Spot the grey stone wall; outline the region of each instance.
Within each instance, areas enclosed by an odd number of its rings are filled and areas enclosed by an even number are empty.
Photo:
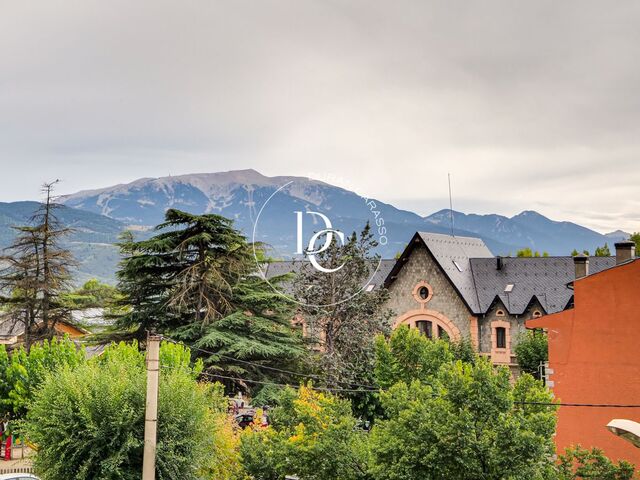
[[[480,332],[479,336],[480,352],[491,352],[491,322],[498,320],[508,321],[510,325],[511,347],[512,356],[515,355],[514,351],[519,335],[527,331],[525,322],[533,318],[533,313],[537,310],[543,312],[541,305],[536,301],[529,310],[518,316],[509,314],[502,302],[498,302],[485,316],[480,316],[478,321]],[[496,315],[499,310],[505,311],[505,317],[500,317]]]
[[[452,321],[460,331],[463,338],[469,338],[469,327],[471,314],[464,302],[423,245],[415,247],[404,266],[399,272],[398,277],[389,287],[390,297],[387,303],[387,307],[393,310],[395,315],[394,319],[408,311],[418,309],[420,305],[413,296],[413,289],[419,282],[424,281],[430,284],[433,289],[433,296],[426,306],[430,310],[434,310],[444,315]]]

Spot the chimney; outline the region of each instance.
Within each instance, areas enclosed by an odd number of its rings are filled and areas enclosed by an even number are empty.
[[[629,261],[635,259],[635,243],[632,241],[624,241],[622,242],[615,243],[616,253],[616,264],[618,265]]]
[[[498,270],[502,270],[503,266],[503,259],[501,256],[497,256],[496,259],[496,269]]]
[[[585,277],[589,275],[589,258],[584,255],[578,255],[573,257],[575,269],[575,279],[577,280]]]

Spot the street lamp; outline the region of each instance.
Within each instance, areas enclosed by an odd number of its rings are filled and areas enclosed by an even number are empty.
[[[640,449],[640,423],[625,419],[615,419],[610,422],[607,425],[608,430],[615,435],[618,436],[631,443],[636,447]]]

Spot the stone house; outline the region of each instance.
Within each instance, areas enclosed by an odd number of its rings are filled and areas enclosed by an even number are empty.
[[[389,306],[396,314],[394,326],[405,325],[418,329],[431,338],[447,337],[454,340],[468,338],[479,353],[490,357],[493,363],[516,367],[514,348],[520,334],[526,331],[526,320],[568,309],[573,303],[573,292],[567,285],[575,279],[576,272],[573,257],[541,257],[527,258],[495,257],[481,239],[417,232],[386,277],[384,285],[390,292]],[[613,266],[616,262],[614,257],[591,257],[591,270],[597,272]]]
[[[394,312],[393,328],[403,325],[418,329],[430,338],[469,339],[478,353],[490,357],[493,363],[517,367],[514,349],[520,334],[526,331],[525,321],[571,308],[573,304],[573,290],[568,286],[576,277],[576,265],[572,257],[537,257],[529,258],[495,257],[480,238],[416,232],[397,260],[382,260],[369,288],[388,288],[390,296],[387,306]],[[299,269],[300,262],[277,262],[268,267],[267,277]],[[615,265],[615,257],[590,257],[591,273],[602,271]]]

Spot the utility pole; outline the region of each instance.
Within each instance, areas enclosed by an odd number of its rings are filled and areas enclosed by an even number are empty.
[[[159,381],[159,369],[160,365],[159,358],[160,336],[148,334],[147,341],[146,363],[147,375],[147,383],[145,417],[144,446],[143,467],[142,480],[155,480],[155,465],[157,434],[158,389]]]

